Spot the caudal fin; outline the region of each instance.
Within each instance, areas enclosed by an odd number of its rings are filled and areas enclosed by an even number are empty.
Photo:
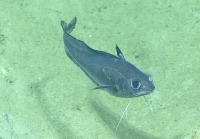
[[[61,21],[61,25],[64,32],[65,33],[70,34],[75,27],[76,21],[77,20],[75,16],[72,21],[67,25],[68,24],[63,21]]]

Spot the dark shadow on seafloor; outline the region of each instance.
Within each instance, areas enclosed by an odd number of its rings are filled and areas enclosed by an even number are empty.
[[[103,104],[100,102],[97,103],[97,102],[91,100],[91,103],[94,110],[104,122],[110,129],[112,132],[116,134],[117,138],[122,139],[155,139],[159,139],[138,129],[137,128],[130,125],[125,121],[123,120],[120,124],[118,129],[115,133],[116,126],[119,120],[120,119],[117,119],[114,113],[110,110]]]
[[[43,89],[47,82],[53,78],[52,76],[49,76],[44,78],[40,81],[30,84],[29,88],[31,93],[36,99],[40,105],[43,111],[44,115],[48,120],[51,123],[52,131],[55,131],[59,137],[61,139],[78,139],[78,137],[69,127],[66,123],[61,123],[63,122],[59,121],[59,117],[55,117],[57,116],[47,108],[49,108],[49,104],[45,101],[46,97],[45,95],[46,95],[44,91],[43,93]]]

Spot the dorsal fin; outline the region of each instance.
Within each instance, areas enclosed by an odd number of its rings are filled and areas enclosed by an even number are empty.
[[[125,60],[125,59],[121,51],[118,46],[117,44],[116,47],[117,55],[120,59]]]

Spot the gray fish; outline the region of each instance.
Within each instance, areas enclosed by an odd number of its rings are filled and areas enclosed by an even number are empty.
[[[104,89],[111,94],[118,97],[127,98],[137,97],[151,93],[155,88],[155,87],[151,78],[145,74],[132,64],[126,61],[121,51],[118,46],[116,46],[117,56],[115,56],[106,52],[100,51],[95,50],[91,48],[82,41],[77,39],[70,35],[71,31],[75,28],[76,20],[76,16],[68,25],[63,21],[61,21],[61,25],[64,33],[63,38],[65,46],[64,46],[67,56],[85,72],[97,85],[96,89]]]

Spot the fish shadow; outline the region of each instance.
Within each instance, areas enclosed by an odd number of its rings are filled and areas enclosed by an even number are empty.
[[[122,139],[126,138],[127,139],[159,139],[157,138],[134,127],[125,121],[126,120],[121,121],[121,122],[117,131],[115,131],[117,124],[119,121],[119,117],[116,116],[116,114],[106,107],[103,103],[99,102],[96,102],[91,100],[91,103],[94,110],[108,127],[109,127],[112,132],[116,134],[117,138]]]

